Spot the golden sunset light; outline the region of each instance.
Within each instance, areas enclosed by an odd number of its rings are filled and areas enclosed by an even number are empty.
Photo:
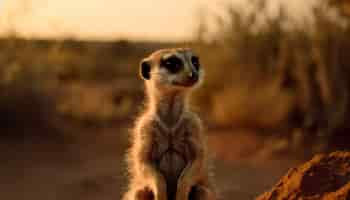
[[[13,31],[25,37],[75,37],[89,39],[119,39],[154,40],[187,40],[193,38],[193,34],[197,27],[196,21],[198,16],[199,9],[204,8],[212,11],[221,6],[231,3],[241,5],[244,10],[244,0],[179,0],[173,1],[155,0],[151,1],[141,0],[130,0],[126,1],[120,0],[46,0],[2,0],[0,3],[0,33]],[[299,0],[289,3],[291,9],[300,10],[307,8],[308,3]]]

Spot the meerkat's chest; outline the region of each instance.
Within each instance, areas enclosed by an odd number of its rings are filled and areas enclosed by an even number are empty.
[[[156,161],[159,168],[166,173],[173,173],[172,177],[173,175],[179,175],[188,162],[193,158],[193,155],[190,142],[188,136],[187,138],[187,133],[178,132],[176,133],[172,133],[160,135],[157,139],[154,144],[153,152],[153,156]]]
[[[178,130],[175,132],[164,132],[156,137],[153,145],[153,149],[152,156],[157,166],[166,179],[168,186],[168,190],[175,189],[177,184],[177,180],[186,166],[194,157],[194,152],[191,144],[189,138],[189,133],[185,130]]]

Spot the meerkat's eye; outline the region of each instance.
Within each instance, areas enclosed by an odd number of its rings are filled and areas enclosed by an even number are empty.
[[[196,70],[198,71],[200,67],[199,58],[195,56],[194,55],[191,59],[191,61]]]
[[[166,68],[169,72],[174,73],[176,73],[182,69],[183,65],[182,61],[178,57],[174,56],[167,58],[162,61],[161,65]]]

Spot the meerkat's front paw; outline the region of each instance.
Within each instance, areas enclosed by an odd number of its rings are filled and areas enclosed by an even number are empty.
[[[216,195],[212,189],[207,186],[199,185],[195,185],[197,186],[192,187],[189,195],[189,199],[192,200],[217,200]]]
[[[152,190],[150,188],[146,187],[143,189],[139,189],[141,190],[136,191],[135,198],[135,200],[154,200],[154,194]],[[124,199],[127,200],[131,200],[134,198],[127,198],[129,199]]]

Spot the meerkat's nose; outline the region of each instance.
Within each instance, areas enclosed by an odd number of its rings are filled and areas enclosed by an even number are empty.
[[[188,73],[188,78],[192,81],[197,81],[198,79],[198,73],[197,72],[191,71],[192,72]]]

